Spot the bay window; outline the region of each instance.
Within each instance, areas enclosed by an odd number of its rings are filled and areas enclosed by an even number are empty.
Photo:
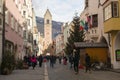
[[[117,2],[112,2],[112,16],[114,17],[118,17],[118,2],[116,1]]]
[[[119,16],[118,13],[118,3],[119,2],[115,1],[113,2],[112,2],[104,8],[104,20],[107,20],[113,17],[118,17]]]

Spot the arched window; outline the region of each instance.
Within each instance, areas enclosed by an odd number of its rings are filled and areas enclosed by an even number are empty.
[[[49,20],[47,18],[47,24],[49,24]]]

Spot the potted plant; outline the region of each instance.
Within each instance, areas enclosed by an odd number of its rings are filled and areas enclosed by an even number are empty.
[[[15,63],[14,55],[9,51],[5,51],[5,53],[3,55],[1,66],[1,74],[6,75],[10,74],[13,70],[15,66],[14,62]]]

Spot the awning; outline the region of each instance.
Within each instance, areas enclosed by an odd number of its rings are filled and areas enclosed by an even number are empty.
[[[80,42],[75,42],[74,44],[76,48],[107,48],[109,46],[107,44],[103,43],[92,43]]]

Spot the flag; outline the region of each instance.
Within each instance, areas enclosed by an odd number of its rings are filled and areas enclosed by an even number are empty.
[[[83,26],[80,26],[80,30],[83,30],[84,29]]]
[[[81,20],[80,23],[80,30],[83,30],[85,25],[85,24],[83,20]]]
[[[87,22],[90,22],[91,21],[91,17],[89,16],[87,16]]]
[[[85,25],[84,21],[82,20],[81,19],[80,24],[83,28]]]
[[[92,16],[87,16],[87,20],[89,28],[92,28]]]
[[[88,22],[85,22],[85,27],[84,28],[87,32],[88,30]]]

